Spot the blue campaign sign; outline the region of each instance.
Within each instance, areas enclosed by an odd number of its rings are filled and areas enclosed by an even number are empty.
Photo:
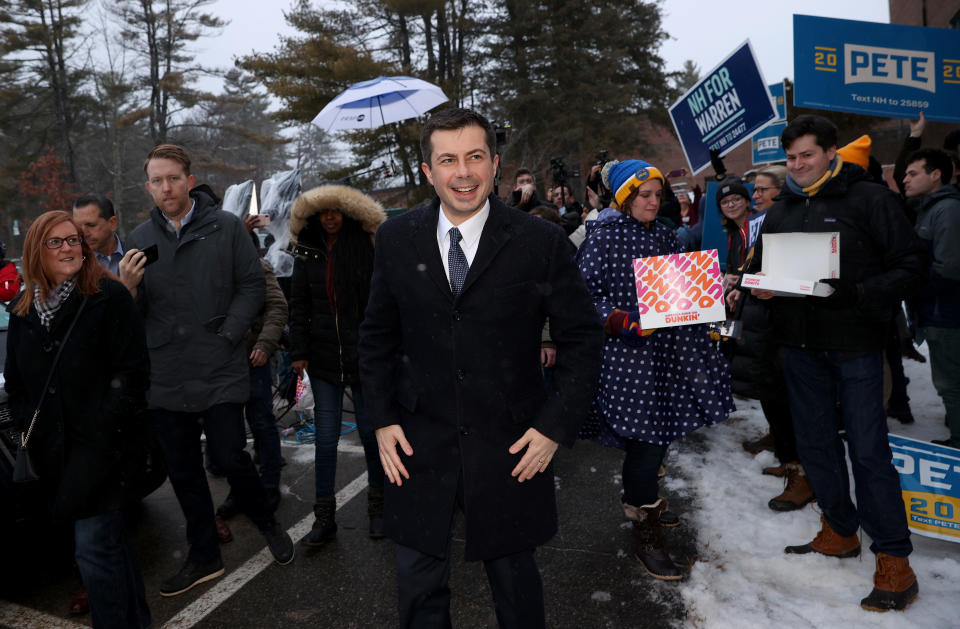
[[[768,86],[776,110],[777,120],[786,120],[785,87],[784,82],[779,82],[781,83],[772,84]]]
[[[794,104],[798,106],[891,117],[916,119],[921,111],[931,120],[960,122],[960,30],[895,25],[798,15],[794,15]]]
[[[920,534],[960,543],[960,450],[890,434],[888,438],[893,456],[893,463],[900,476],[901,489],[909,527],[913,531]]]
[[[786,126],[787,122],[778,122],[765,127],[754,135],[751,141],[752,145],[752,161],[753,165],[782,161],[786,161],[786,155],[780,144],[780,137]]]
[[[748,39],[670,107],[669,112],[693,175],[710,166],[710,150],[718,150],[722,157],[778,116]]]

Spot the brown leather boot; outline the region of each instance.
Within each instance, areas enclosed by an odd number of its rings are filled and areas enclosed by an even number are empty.
[[[857,535],[843,536],[836,533],[829,525],[823,515],[821,515],[822,528],[811,542],[800,546],[786,546],[785,553],[791,554],[803,554],[814,552],[838,558],[847,558],[859,556],[861,548]]]
[[[814,495],[801,465],[797,461],[785,464],[786,474],[786,484],[783,492],[769,501],[768,505],[770,509],[781,512],[791,511],[800,509],[813,500]]]
[[[774,449],[774,440],[771,433],[767,433],[756,440],[742,442],[743,449],[751,454],[755,455],[764,450],[768,450],[772,452]]]
[[[774,476],[782,478],[786,476],[786,464],[782,464],[777,466],[766,467],[762,469],[762,474]]]
[[[897,557],[883,553],[878,553],[876,557],[876,568],[874,578],[874,587],[870,595],[861,601],[861,607],[867,610],[883,612],[893,609],[899,611],[904,609],[918,596],[918,584],[917,579],[909,564],[908,557]]]
[[[624,512],[628,518],[633,521],[635,545],[635,556],[641,562],[648,574],[658,579],[665,580],[679,580],[683,577],[680,569],[675,565],[663,545],[661,524],[659,518],[667,503],[661,498],[651,505],[634,506],[621,502]]]

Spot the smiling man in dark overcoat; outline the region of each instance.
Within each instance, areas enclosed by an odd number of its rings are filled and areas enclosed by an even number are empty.
[[[533,551],[557,533],[557,519],[552,460],[559,443],[571,446],[590,406],[602,352],[602,328],[560,227],[505,206],[491,194],[498,161],[493,130],[485,118],[468,109],[447,109],[430,116],[421,134],[422,169],[438,195],[431,202],[386,222],[377,232],[370,300],[361,329],[360,371],[389,484],[386,493],[386,534],[396,542],[400,624],[405,627],[449,627],[450,530],[456,510],[464,512],[467,561],[484,561],[500,627],[539,627],[545,625],[542,586]],[[540,363],[540,332],[546,317],[558,349],[552,389],[545,390]]]

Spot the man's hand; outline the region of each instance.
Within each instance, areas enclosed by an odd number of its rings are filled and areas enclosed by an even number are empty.
[[[413,450],[405,437],[402,427],[398,424],[394,424],[376,430],[375,433],[378,443],[380,459],[385,473],[390,483],[402,486],[402,480],[410,477],[397,451],[398,444],[406,456],[413,456]]]
[[[600,207],[601,203],[599,196],[594,192],[592,188],[586,187],[586,196],[588,209],[586,210],[593,209],[603,209]]]
[[[262,350],[258,349],[254,349],[250,354],[249,359],[251,366],[256,367],[261,367],[267,363],[268,357],[266,353]]]
[[[549,465],[559,444],[533,428],[529,428],[520,439],[510,446],[509,450],[510,454],[517,454],[526,447],[526,451],[519,462],[510,474],[514,477],[519,476],[518,481],[523,482],[532,478],[537,472],[542,471]]]
[[[292,362],[291,366],[298,376],[302,378],[307,371],[309,362],[308,360],[297,360]]]
[[[553,348],[541,348],[541,360],[543,367],[548,368],[552,367],[555,363],[557,350]]]
[[[143,277],[146,264],[146,254],[137,249],[130,249],[125,252],[123,257],[119,263],[119,276],[121,283],[123,283],[134,298],[136,298],[138,290],[137,288]]]
[[[521,195],[520,204],[526,204],[530,201],[534,194],[536,189],[534,184],[525,184],[520,187]]]
[[[919,138],[921,137],[925,128],[925,118],[924,113],[920,110],[918,120],[914,121],[912,119],[909,123],[910,127],[909,137]]]
[[[734,289],[727,293],[726,300],[728,307],[730,311],[734,311],[739,300],[741,296],[741,291]]]
[[[751,294],[755,297],[762,300],[766,300],[774,297],[776,293],[772,290],[755,288],[756,289],[751,289]],[[756,275],[764,275],[761,271],[760,273],[756,273]]]

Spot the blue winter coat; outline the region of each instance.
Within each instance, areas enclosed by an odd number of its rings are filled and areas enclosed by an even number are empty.
[[[728,364],[711,343],[703,324],[659,329],[635,347],[625,344],[619,336],[606,336],[601,374],[589,419],[580,433],[582,438],[591,438],[607,446],[624,447],[626,440],[639,440],[663,446],[700,427],[723,421],[734,408],[730,390],[730,376]],[[577,254],[577,262],[601,319],[606,320],[613,310],[636,311],[638,307],[632,264],[634,258],[673,254],[683,251],[672,229],[656,221],[646,224],[613,210],[605,210],[596,221],[587,224],[587,237]]]

